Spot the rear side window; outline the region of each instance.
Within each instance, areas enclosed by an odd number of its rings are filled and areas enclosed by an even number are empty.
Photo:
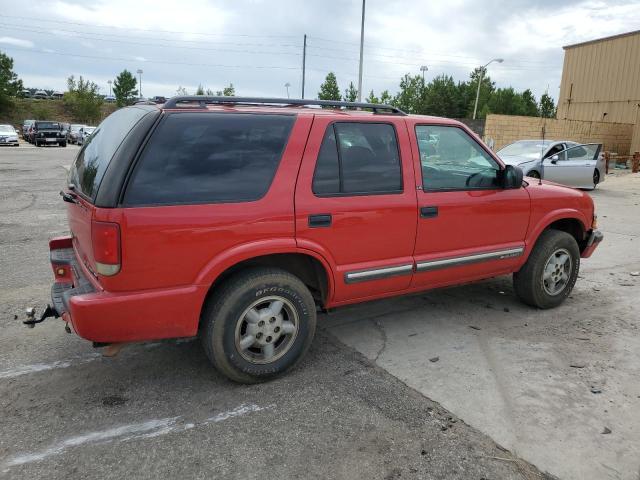
[[[169,114],[155,131],[140,159],[125,194],[124,203],[128,206],[244,202],[257,200],[265,195],[271,184],[296,117],[289,115],[192,113]]]
[[[114,154],[128,133],[143,116],[149,112],[148,110],[132,107],[118,110],[105,119],[85,142],[70,170],[68,179],[69,183],[74,185],[76,190],[93,201],[100,183],[109,164]]]
[[[378,194],[397,193],[402,192],[402,176],[399,152],[394,128],[391,124],[339,122],[329,126],[325,134],[319,153],[314,174],[312,189],[317,196]]]

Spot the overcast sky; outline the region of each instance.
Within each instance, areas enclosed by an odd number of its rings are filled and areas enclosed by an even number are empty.
[[[0,49],[15,59],[15,69],[27,87],[64,90],[68,75],[81,75],[99,84],[104,95],[110,91],[107,81],[124,69],[143,70],[142,94],[172,96],[180,85],[193,93],[199,83],[213,91],[233,82],[237,94],[249,96],[286,96],[285,83],[290,83],[291,97],[300,97],[303,33],[308,35],[306,98],[315,98],[326,73],[333,70],[343,91],[351,80],[357,85],[361,0],[183,0],[179,2],[138,0],[28,0],[24,2],[0,0]],[[538,99],[546,90],[557,99],[562,68],[564,45],[639,29],[640,21],[640,1],[603,1],[393,0],[367,0],[365,31],[363,92],[397,91],[399,80],[404,73],[420,74],[420,65],[428,65],[427,80],[443,73],[464,81],[473,68],[495,58],[504,58],[504,63],[489,66],[489,74],[499,87],[531,88]]]

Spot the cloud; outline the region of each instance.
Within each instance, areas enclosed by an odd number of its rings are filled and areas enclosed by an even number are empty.
[[[28,40],[11,37],[4,36],[0,38],[0,44],[11,45],[26,48],[33,48],[34,44],[32,41]]]
[[[64,55],[48,55],[37,49],[26,50],[27,45],[4,44],[15,61],[15,69],[29,87],[31,78],[42,88],[64,89],[68,75],[81,75],[99,84],[108,93],[108,82],[125,68],[132,72],[142,67],[144,95],[172,95],[180,84],[192,92],[200,84],[215,91],[232,82],[240,95],[286,96],[285,83],[289,83],[292,97],[301,95],[302,36],[307,33],[306,97],[314,97],[329,70],[335,72],[342,90],[352,81],[357,84],[361,1],[344,0],[329,2],[289,0],[253,0],[245,3],[234,0],[184,0],[178,4],[145,0],[134,2],[127,0],[30,0],[30,6],[50,12],[45,19],[13,19],[10,26],[3,27],[3,34],[18,35],[32,45],[45,45]],[[456,81],[467,80],[471,69],[499,56],[506,60],[501,64],[491,63],[489,74],[499,87],[530,88],[538,98],[547,88],[552,96],[558,95],[563,59],[563,45],[637,29],[640,22],[640,1],[565,0],[559,4],[554,0],[453,0],[433,2],[372,0],[367,3],[363,92],[397,91],[400,78],[404,73],[419,74],[421,65],[428,65],[427,80],[442,74],[452,75]]]

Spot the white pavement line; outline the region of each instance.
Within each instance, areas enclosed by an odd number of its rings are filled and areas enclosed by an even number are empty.
[[[99,353],[95,353],[85,357],[79,357],[66,360],[56,361],[49,363],[44,363],[20,366],[5,370],[0,372],[0,379],[4,379],[13,378],[27,374],[62,368],[67,368],[73,365],[88,363],[97,360],[103,356]]]
[[[62,454],[68,449],[88,444],[98,444],[116,441],[123,442],[136,439],[151,438],[192,429],[196,427],[224,421],[233,418],[275,407],[275,404],[263,407],[253,404],[243,404],[233,409],[221,413],[197,423],[182,421],[180,416],[149,420],[144,422],[126,425],[70,437],[61,441],[42,451],[22,454],[13,456],[3,464],[5,468],[41,461],[49,457]]]

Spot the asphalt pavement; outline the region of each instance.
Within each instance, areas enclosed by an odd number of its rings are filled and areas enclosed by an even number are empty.
[[[25,307],[35,305],[41,308],[48,301],[51,276],[46,239],[67,232],[65,208],[58,193],[64,184],[68,168],[78,150],[75,146],[37,148],[24,144],[18,148],[0,148],[0,413],[0,477],[14,479],[158,478],[291,479],[520,479],[549,478],[440,406],[341,342],[340,333],[327,331],[324,316],[319,319],[320,329],[309,355],[298,368],[285,377],[265,384],[250,386],[232,384],[214,372],[197,341],[190,339],[132,345],[114,359],[105,358],[87,342],[65,332],[61,321],[52,319],[30,330],[21,324]],[[365,306],[349,310],[356,319],[369,314]],[[362,325],[365,330],[376,329],[371,325]]]

